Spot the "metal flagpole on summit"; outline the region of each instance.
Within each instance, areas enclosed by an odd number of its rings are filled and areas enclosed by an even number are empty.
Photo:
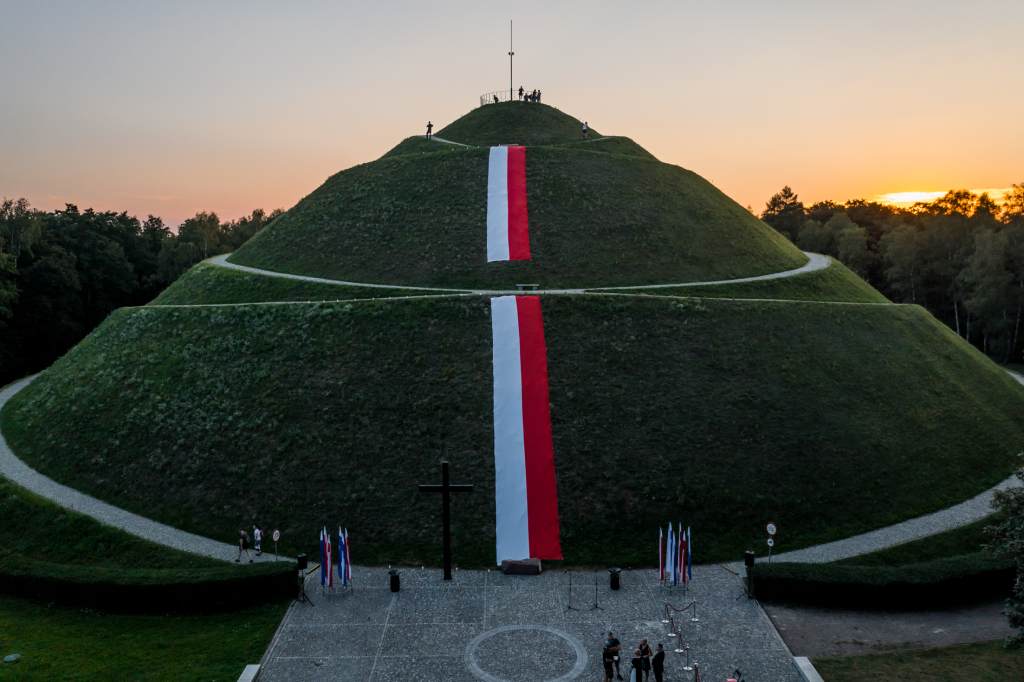
[[[512,60],[514,53],[512,50],[512,20],[510,20],[510,49],[509,53],[510,59],[510,102],[513,101],[514,85]]]

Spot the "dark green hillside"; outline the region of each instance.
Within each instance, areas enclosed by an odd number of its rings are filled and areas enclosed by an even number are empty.
[[[486,263],[486,189],[487,149],[450,148],[427,154],[391,157],[340,172],[236,251],[230,262],[276,271],[366,283],[467,288],[508,289],[521,282],[536,282],[545,287],[590,287],[728,279],[776,272],[802,266],[807,259],[797,248],[701,177],[679,167],[637,157],[562,148],[535,148],[527,150],[527,183],[532,261]]]
[[[547,105],[521,102],[510,102],[476,108],[452,123],[436,132],[437,137],[465,144],[479,146],[491,146],[512,144],[533,146],[578,141],[582,141],[582,121]],[[591,140],[602,136],[591,128],[590,133]]]
[[[386,297],[430,294],[430,291],[347,286],[304,281],[271,276],[256,275],[202,262],[194,266],[148,305],[185,305],[208,304],[305,301],[333,301],[345,299]]]
[[[779,551],[849,536],[963,501],[1010,475],[1024,442],[1024,388],[918,307],[665,300],[556,296],[543,298],[565,559],[576,564],[650,565],[653,528],[672,519],[693,525],[701,561],[736,559],[754,541],[762,541],[765,518],[780,524]],[[486,298],[450,300],[179,309],[154,308],[121,310],[9,403],[0,414],[0,426],[15,452],[43,473],[114,504],[207,536],[222,537],[246,518],[283,530],[287,552],[313,544],[318,527],[342,522],[353,532],[357,563],[439,563],[440,504],[416,493],[416,484],[436,479],[438,458],[448,456],[460,481],[476,484],[478,492],[455,501],[456,555],[462,567],[491,565],[494,543],[491,340]],[[615,544],[593,529],[615,526]]]
[[[624,137],[593,138],[587,141],[576,141],[548,146],[558,146],[564,148],[574,148],[597,152],[610,153],[641,157],[651,160],[657,159],[631,139]],[[444,150],[454,151],[463,147],[456,145],[450,145],[446,143],[427,140],[420,136],[414,136],[405,139],[385,154],[382,158],[415,154],[432,153]]]
[[[664,288],[644,291],[660,295],[667,295],[714,298],[765,299],[870,303],[889,303],[886,298],[857,275],[833,258],[831,265],[823,270],[784,278],[729,284]],[[631,290],[619,290],[624,293]]]
[[[448,150],[451,151],[464,148],[458,145],[451,145],[446,143],[427,140],[421,136],[413,136],[405,139],[382,156],[381,158],[414,154],[431,153]]]

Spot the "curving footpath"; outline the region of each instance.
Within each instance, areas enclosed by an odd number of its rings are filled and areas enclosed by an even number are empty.
[[[96,520],[158,544],[185,552],[232,562],[237,556],[237,546],[212,540],[159,523],[113,506],[58,483],[36,471],[16,457],[0,432],[0,474],[24,488],[61,506],[86,515]],[[994,487],[965,502],[943,510],[843,540],[776,555],[775,560],[809,563],[825,563],[885,549],[960,527],[982,519],[992,513],[991,503],[996,491],[1021,486],[1020,482],[1014,475]],[[34,380],[34,376],[12,384],[0,392],[0,410],[16,394]],[[1024,376],[1009,372],[1019,382],[1024,386]],[[737,571],[742,564],[737,563],[731,566]]]
[[[808,262],[799,268],[772,274],[737,279],[633,286],[590,287],[571,289],[541,290],[525,292],[512,290],[461,289],[363,283],[304,276],[259,269],[227,262],[228,254],[219,255],[208,260],[210,264],[251,274],[324,284],[370,288],[397,290],[406,290],[493,295],[501,295],[525,293],[532,295],[537,294],[580,294],[596,291],[648,290],[746,283],[786,278],[824,270],[831,265],[832,259],[826,256],[808,252],[803,252],[808,258]]]
[[[232,562],[237,558],[238,546],[219,542],[162,524],[118,508],[58,483],[34,470],[14,455],[0,433],[0,474],[20,486],[63,507],[86,515],[107,525],[115,527],[152,542],[188,553]],[[9,386],[0,393],[0,410],[8,400],[34,380],[32,376]]]

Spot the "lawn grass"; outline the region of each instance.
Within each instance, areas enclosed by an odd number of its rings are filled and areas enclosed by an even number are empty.
[[[561,148],[576,148],[595,152],[619,154],[639,157],[651,160],[657,160],[654,156],[631,139],[626,137],[617,136],[602,138],[592,138],[586,141],[562,141],[543,146],[557,146]],[[446,143],[427,140],[420,136],[414,136],[405,139],[382,156],[382,158],[415,154],[435,153],[441,151],[457,151],[463,147],[459,145],[450,145]]]
[[[436,136],[455,142],[484,147],[513,144],[522,145],[548,145],[582,140],[582,122],[548,105],[518,101],[484,106],[472,110],[452,123],[437,131]],[[602,136],[591,128],[590,133],[591,140]]]
[[[38,561],[77,566],[103,566],[128,568],[220,568],[229,565],[224,562],[167,548],[137,537],[119,529],[105,525],[85,515],[65,509],[26,490],[0,477],[0,551],[16,553]]]
[[[660,289],[649,292],[665,295],[718,298],[795,300],[873,303],[889,303],[888,299],[834,258],[828,268],[814,272],[783,278],[742,283]]]
[[[397,156],[404,156],[413,154],[434,153],[444,151],[457,151],[464,148],[459,145],[451,145],[447,143],[428,140],[420,136],[413,136],[404,139],[400,143],[384,154],[381,158],[385,158]]]
[[[320,283],[247,273],[203,262],[194,266],[148,305],[183,305],[288,301],[331,301],[360,298],[378,298],[398,296],[431,294],[427,291],[371,288]]]
[[[198,616],[140,616],[104,614],[88,610],[62,609],[9,598],[0,598],[0,657],[17,652],[23,657],[15,664],[0,664],[0,680],[25,682],[63,680],[81,682],[88,680],[158,680],[162,682],[234,682],[247,664],[259,662],[290,602],[270,604],[239,612]]]
[[[1006,650],[1000,641],[949,646],[932,649],[914,649],[890,653],[815,659],[812,663],[825,682],[902,682],[911,680],[918,682],[1004,682],[1024,679],[1024,649]]]
[[[985,533],[986,528],[999,522],[999,515],[995,515],[965,526],[891,548],[834,562],[839,565],[878,566],[900,566],[975,553],[980,551],[990,540]]]
[[[727,279],[773,273],[803,266],[807,259],[797,248],[697,174],[678,167],[638,157],[565,148],[534,147],[527,150],[527,184],[531,261],[486,262],[486,193],[488,149],[460,148],[385,158],[338,173],[228,257],[230,262],[262,269],[341,280],[405,286],[508,289],[521,282],[538,283],[544,288],[604,287]]]
[[[671,519],[689,524],[700,541],[697,561],[734,560],[749,546],[761,547],[765,517],[781,527],[776,550],[785,551],[854,535],[956,504],[998,483],[1014,470],[1024,437],[1024,387],[919,307],[563,297],[542,297],[548,352],[552,421],[564,555],[574,565],[652,565],[652,534]],[[436,565],[440,562],[440,504],[417,493],[416,485],[436,479],[438,458],[448,456],[458,479],[479,487],[453,503],[456,562],[466,568],[493,563],[494,531],[491,332],[487,301],[476,298],[207,309],[144,308],[119,311],[0,411],[0,426],[15,452],[44,474],[124,508],[193,532],[226,539],[241,522],[283,530],[282,553],[312,549],[318,527],[344,524],[352,533],[356,563]],[[615,527],[615,544],[593,528]]]

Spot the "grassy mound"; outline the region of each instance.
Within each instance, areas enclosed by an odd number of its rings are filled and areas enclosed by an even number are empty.
[[[803,301],[874,303],[890,303],[885,297],[844,265],[834,259],[828,268],[814,272],[783,278],[740,283],[655,289],[648,292],[664,295],[716,298],[794,300]]]
[[[590,140],[552,145],[562,148],[574,148],[597,152],[619,154],[644,158],[651,160],[657,160],[654,156],[631,139],[624,137],[592,138]],[[461,148],[457,145],[448,147],[447,143],[427,140],[420,136],[414,136],[405,139],[385,154],[382,158],[415,154],[432,153],[445,150],[454,151]]]
[[[527,149],[527,186],[532,260],[486,263],[486,201],[487,149],[450,147],[436,152],[390,157],[349,169],[334,176],[233,254],[230,262],[275,271],[360,282],[406,286],[507,289],[521,282],[535,282],[547,287],[598,287],[729,279],[777,272],[802,266],[807,258],[793,245],[699,176],[682,168],[633,156],[557,147]]]
[[[204,262],[194,266],[149,305],[230,304],[266,302],[311,301],[333,301],[368,298],[385,298],[399,296],[420,296],[431,293],[423,290],[370,288],[312,282],[242,272]],[[647,291],[658,295],[722,298],[873,303],[888,303],[884,297],[842,264],[834,260],[828,269],[788,278],[728,285],[680,287]]]
[[[232,304],[237,303],[307,301],[335,301],[345,299],[386,297],[430,294],[426,291],[398,289],[386,289],[329,284],[251,274],[203,262],[193,267],[148,305]]]
[[[564,556],[574,564],[650,565],[654,529],[670,520],[691,524],[699,540],[699,561],[734,559],[762,536],[765,518],[779,523],[778,551],[839,539],[959,503],[1010,475],[1024,439],[1024,388],[918,307],[663,300],[590,297],[543,298]],[[437,459],[447,455],[460,482],[477,484],[477,492],[454,501],[455,549],[461,567],[491,565],[494,541],[491,333],[486,300],[468,299],[216,308],[147,308],[119,311],[3,408],[0,425],[16,453],[45,474],[122,507],[200,534],[229,540],[241,521],[282,529],[284,552],[310,549],[319,527],[344,524],[352,530],[358,563],[439,563],[440,504],[417,493],[416,484],[437,479]],[[615,528],[616,543],[609,545],[599,528]]]
[[[492,146],[513,144],[522,145],[547,145],[567,142],[582,141],[582,122],[548,105],[522,102],[510,102],[476,108],[452,123],[436,132],[437,137],[465,144],[477,146]],[[594,139],[602,136],[591,128],[589,138]]]

